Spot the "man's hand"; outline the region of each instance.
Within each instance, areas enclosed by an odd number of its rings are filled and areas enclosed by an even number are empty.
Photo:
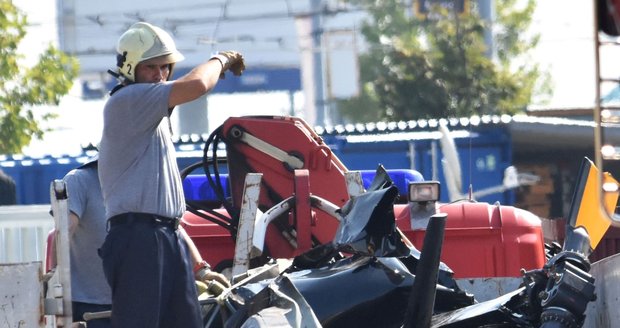
[[[243,56],[239,53],[235,51],[223,51],[218,54],[220,54],[228,59],[228,65],[224,67],[223,71],[227,70],[227,69],[231,71],[235,76],[240,76],[245,69],[245,65]]]
[[[199,280],[204,282],[208,284],[209,281],[215,281],[223,285],[227,288],[231,286],[230,283],[226,277],[222,274],[218,272],[210,270],[211,269],[205,268],[201,268],[196,274],[196,275]]]
[[[230,283],[226,277],[222,274],[215,271],[212,271],[208,265],[206,265],[199,269],[195,274],[196,278],[200,281],[205,283],[210,294],[217,296],[221,294],[225,289],[231,287]]]
[[[226,70],[230,70],[235,76],[240,76],[245,69],[245,65],[243,56],[239,52],[235,51],[222,51],[213,56],[212,55],[212,59],[218,59],[222,65],[222,69],[221,73],[220,78],[224,78],[224,74]]]

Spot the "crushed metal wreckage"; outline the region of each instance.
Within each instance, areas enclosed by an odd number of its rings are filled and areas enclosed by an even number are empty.
[[[547,249],[547,262],[544,268],[523,272],[521,287],[489,301],[478,302],[475,296],[460,289],[454,279],[452,270],[440,260],[447,213],[438,213],[430,217],[424,240],[423,251],[419,252],[400,232],[395,223],[393,205],[398,192],[386,174],[381,174],[380,169],[367,193],[351,198],[340,210],[340,224],[332,242],[323,244],[295,257],[285,265],[280,262],[274,262],[250,270],[243,275],[235,278],[236,284],[219,296],[201,295],[206,327],[510,327],[578,327],[582,325],[587,304],[594,299],[594,278],[588,273],[590,266],[587,256],[591,253],[589,236],[584,229],[567,226],[567,237],[563,247],[556,245]]]

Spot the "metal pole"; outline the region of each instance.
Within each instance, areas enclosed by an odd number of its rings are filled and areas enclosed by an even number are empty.
[[[484,35],[485,41],[487,48],[486,54],[488,58],[494,58],[495,54],[493,38],[493,25],[495,17],[494,2],[493,0],[478,0],[479,13],[482,20],[486,22],[487,27],[486,27]]]
[[[316,121],[316,125],[324,126],[326,122],[325,111],[325,103],[323,85],[322,49],[322,33],[321,0],[311,0],[312,24],[313,48],[314,75],[315,99]]]
[[[447,217],[447,213],[439,213],[432,216],[429,220],[424,239],[419,261],[417,266],[415,278],[409,299],[408,307],[405,315],[403,327],[407,328],[422,327],[430,327],[431,320],[433,313],[441,252],[443,244],[445,227]]]
[[[289,115],[291,116],[295,116],[295,104],[294,91],[290,90],[288,91],[289,103],[290,106],[289,111]]]

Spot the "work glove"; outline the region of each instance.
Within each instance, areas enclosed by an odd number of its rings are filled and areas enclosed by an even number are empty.
[[[197,290],[197,293],[199,297],[202,294],[207,292],[208,291],[208,287],[204,282],[196,280],[195,282]]]
[[[208,282],[208,284],[202,281],[197,280],[195,281],[197,289],[197,296],[200,298],[212,296],[219,296],[227,289],[222,284],[214,280]]]
[[[223,291],[231,286],[227,278],[222,274],[218,272],[210,270],[208,267],[204,267],[199,270],[195,274],[197,279],[205,284],[209,293],[216,296],[220,295]]]
[[[217,296],[219,296],[228,288],[219,282],[214,280],[212,280],[207,283],[208,292],[212,295]]]
[[[243,56],[239,52],[235,51],[220,51],[215,55],[210,58],[213,59],[217,59],[221,62],[222,66],[222,70],[220,76],[221,80],[225,77],[224,75],[225,71],[229,70],[236,76],[240,76],[245,69],[245,65]]]

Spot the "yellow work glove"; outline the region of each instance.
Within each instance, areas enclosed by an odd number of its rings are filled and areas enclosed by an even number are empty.
[[[196,284],[197,289],[197,293],[199,297],[203,294],[208,292],[208,286],[204,282],[196,280],[195,282]]]
[[[196,265],[197,270],[195,270],[195,276],[198,281],[203,282],[206,286],[209,293],[216,296],[220,295],[225,289],[231,287],[230,283],[226,277],[222,274],[218,272],[211,270],[210,266],[205,260]]]

